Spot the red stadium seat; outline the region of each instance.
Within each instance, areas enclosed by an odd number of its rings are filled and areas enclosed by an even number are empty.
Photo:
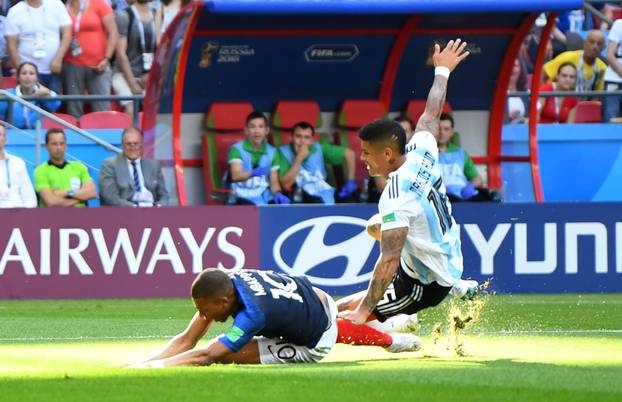
[[[416,125],[419,118],[423,113],[425,109],[426,100],[412,100],[408,103],[405,114],[412,121],[413,125]],[[450,114],[452,113],[452,109],[449,102],[445,101],[443,109],[443,113]]]
[[[321,113],[320,108],[317,102],[313,101],[278,101],[272,117],[271,143],[275,146],[279,146],[284,144],[288,144],[291,140],[291,130],[296,123],[304,121],[312,125],[316,128],[322,126]]]
[[[602,105],[600,101],[580,101],[577,105],[576,109],[575,118],[575,123],[598,123],[602,122]]]
[[[387,112],[384,104],[376,100],[346,100],[343,104],[338,117],[338,124],[339,130],[336,134],[335,143],[348,147],[354,151],[356,156],[356,175],[358,183],[361,188],[363,180],[369,177],[365,164],[360,159],[361,148],[358,136],[358,130],[366,124],[376,119],[386,117]],[[338,181],[346,175],[341,175],[337,174]]]
[[[85,114],[79,119],[80,127],[84,129],[124,129],[133,126],[132,118],[125,113],[114,111],[100,111],[98,112],[93,112]]]
[[[622,18],[622,7],[613,7],[612,5],[611,9],[612,17],[612,21],[615,21]]]
[[[44,116],[42,125],[44,129],[56,128],[65,129],[66,127]],[[55,116],[75,126],[78,126],[78,120],[71,115],[62,113],[54,113]]]
[[[244,129],[247,115],[253,111],[252,104],[244,102],[237,103],[231,102],[218,102],[211,104],[205,117],[205,125],[208,132],[202,136],[202,152],[206,198],[208,204],[222,204],[227,202],[229,191],[222,182],[222,178],[228,167],[227,158],[230,147],[237,142],[245,139]]]
[[[238,132],[243,130],[246,124],[246,118],[254,109],[251,103],[245,102],[217,102],[211,104],[205,117],[205,126],[210,131],[225,132],[236,131]]]
[[[3,89],[15,88],[17,85],[17,77],[15,76],[6,76],[2,77],[0,88]]]

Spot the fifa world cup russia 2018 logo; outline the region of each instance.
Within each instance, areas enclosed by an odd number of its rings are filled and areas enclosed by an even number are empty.
[[[203,44],[199,66],[201,68],[207,68],[211,66],[214,53],[218,50],[219,46],[218,42],[210,41]]]

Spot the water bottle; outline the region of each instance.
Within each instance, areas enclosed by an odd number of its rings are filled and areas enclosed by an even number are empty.
[[[303,201],[303,196],[302,189],[300,186],[296,186],[295,191],[294,189],[293,202],[296,203],[302,203]]]
[[[361,203],[367,203],[369,199],[369,179],[367,178],[363,180],[363,186],[359,198]]]

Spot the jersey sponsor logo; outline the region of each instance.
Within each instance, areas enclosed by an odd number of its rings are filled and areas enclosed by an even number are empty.
[[[397,221],[396,220],[395,213],[393,212],[389,214],[383,216],[382,221],[383,219],[383,223],[388,223]]]
[[[240,328],[234,325],[230,329],[225,335],[227,339],[233,343],[237,342],[244,334],[244,331]]]
[[[365,268],[376,241],[366,234],[366,220],[350,216],[324,216],[305,220],[290,227],[281,233],[274,243],[273,250],[274,261],[281,270],[290,275],[305,275],[314,285],[325,286],[349,286],[367,282],[371,277],[371,271],[362,272]],[[333,237],[341,238],[335,235],[335,231],[344,226],[355,226],[357,234],[341,242],[334,244]],[[298,254],[286,261],[287,250],[298,249]],[[330,275],[322,275],[321,268],[330,263]]]

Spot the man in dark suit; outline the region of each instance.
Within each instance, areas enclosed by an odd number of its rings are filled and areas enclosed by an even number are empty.
[[[143,149],[143,140],[142,133],[135,127],[124,129],[122,136],[122,145],[123,153],[105,160],[99,174],[101,205],[124,206],[160,206],[169,204],[169,196],[165,185],[161,166],[157,161],[142,157]]]

